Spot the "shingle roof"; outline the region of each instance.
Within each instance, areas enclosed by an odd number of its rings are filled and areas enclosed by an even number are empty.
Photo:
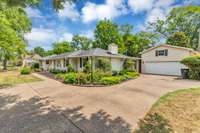
[[[65,53],[58,55],[53,55],[42,58],[42,60],[49,60],[63,58],[69,58],[84,57],[92,57],[90,56],[97,57],[108,57],[121,58],[125,58],[140,59],[135,57],[126,56],[122,54],[112,54],[107,50],[106,50],[99,48],[93,48],[95,49],[85,50],[80,50],[72,52]]]

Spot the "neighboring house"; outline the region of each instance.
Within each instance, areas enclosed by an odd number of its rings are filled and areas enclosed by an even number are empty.
[[[185,57],[196,54],[199,52],[193,50],[193,49],[183,47],[168,45],[164,44],[162,45],[156,46],[141,52],[142,64],[142,73],[157,74],[166,75],[170,75],[181,76],[181,69],[184,68],[188,68],[179,62]]]
[[[84,67],[84,64],[88,61],[90,61],[91,64],[92,62],[93,70],[98,68],[95,68],[95,60],[98,58],[104,58],[109,59],[111,63],[111,67],[113,71],[119,71],[123,69],[123,65],[125,60],[127,59],[131,59],[135,61],[136,62],[138,62],[139,58],[132,57],[123,55],[118,53],[118,46],[114,44],[110,44],[108,50],[105,50],[100,48],[96,48],[88,50],[80,50],[72,52],[65,53],[58,55],[53,55],[42,58],[41,61],[42,66],[43,70],[59,69],[60,70],[67,70],[68,63],[69,64],[71,64],[75,71],[82,71]],[[135,65],[134,64],[133,69],[138,69],[137,65]]]
[[[24,58],[23,63],[23,68],[25,66],[29,66],[30,67],[35,63],[39,63],[39,62],[41,58],[41,56],[37,54],[32,54],[34,55],[28,55]]]

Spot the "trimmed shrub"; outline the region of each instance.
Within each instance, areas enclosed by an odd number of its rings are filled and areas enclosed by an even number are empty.
[[[77,84],[78,82],[77,77],[77,73],[69,73],[67,74],[66,74],[64,79],[64,83],[69,84]]]
[[[33,63],[31,67],[33,69],[39,69],[39,63]]]
[[[83,72],[88,73],[92,72],[91,71],[91,65],[89,61],[87,61],[87,62],[84,66]]]
[[[111,85],[120,83],[122,80],[122,78],[118,76],[112,76],[108,77],[103,77],[100,81],[101,84],[106,85]]]
[[[99,84],[99,83],[103,76],[104,77],[112,76],[113,75],[109,72],[105,72],[101,70],[95,70],[97,71],[93,72],[93,78],[92,76],[93,80],[94,85],[95,84]]]
[[[116,76],[120,74],[119,73],[118,71],[112,71],[112,76]]]
[[[67,72],[75,72],[75,71],[71,64],[68,64],[67,67]]]
[[[89,83],[89,77],[88,79],[89,75],[85,73],[77,73],[76,78],[78,82],[78,84],[85,84]]]
[[[23,67],[20,72],[22,75],[27,75],[31,73],[31,69],[28,67]]]
[[[185,65],[189,68],[190,71],[189,72],[189,78],[194,79],[200,80],[200,53],[199,55],[191,56],[185,58],[180,62]]]
[[[135,133],[172,133],[172,130],[166,119],[160,115],[156,113],[152,114],[147,114],[143,120],[140,120],[138,124],[139,128],[137,129],[136,129]]]

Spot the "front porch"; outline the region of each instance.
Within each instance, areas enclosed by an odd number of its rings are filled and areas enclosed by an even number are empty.
[[[41,68],[46,71],[53,70],[51,69],[61,70],[65,70],[67,71],[69,63],[70,64],[72,68],[76,71],[83,71],[85,65],[88,63],[91,65],[91,70],[95,70],[99,68],[98,63],[99,60],[101,59],[106,60],[110,63],[111,67],[111,71],[119,71],[123,70],[123,66],[125,61],[127,58],[117,58],[99,57],[95,57],[85,56],[87,57],[83,57],[65,58],[53,59],[49,60],[45,60],[41,61]],[[139,72],[139,64],[140,60],[139,59],[135,59],[129,58],[129,59],[133,60],[134,63],[132,67],[132,70]]]

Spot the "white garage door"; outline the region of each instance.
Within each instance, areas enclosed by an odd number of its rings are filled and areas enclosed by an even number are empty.
[[[178,62],[152,62],[150,63],[151,62],[142,64],[143,65],[142,68],[143,73],[157,74],[166,75],[172,75],[181,76],[181,68],[185,68],[185,66]]]

